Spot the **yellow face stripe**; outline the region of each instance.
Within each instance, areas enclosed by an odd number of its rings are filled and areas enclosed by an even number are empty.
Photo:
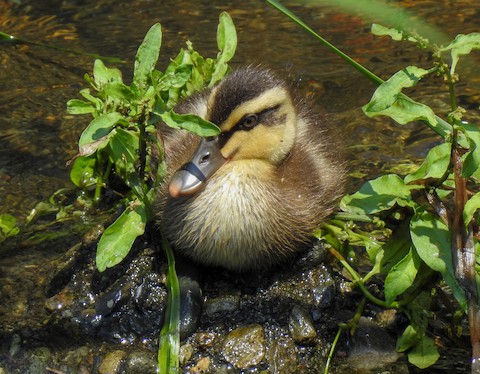
[[[277,106],[282,107],[283,105],[287,105],[293,109],[293,106],[290,101],[288,92],[283,87],[275,87],[266,91],[259,96],[255,98],[245,102],[233,110],[227,119],[223,124],[218,124],[224,132],[232,130],[244,116],[251,114],[255,114],[267,109]]]

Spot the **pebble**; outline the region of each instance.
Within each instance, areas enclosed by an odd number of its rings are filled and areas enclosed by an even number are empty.
[[[297,305],[295,305],[292,310],[289,317],[289,330],[294,341],[299,344],[313,344],[317,337],[317,333],[313,324],[312,318],[308,312],[303,308]]]
[[[395,340],[382,328],[372,321],[364,317],[360,317],[356,333],[350,343],[350,351],[347,360],[348,366],[353,369],[369,371],[377,368],[381,368],[397,361],[400,355],[395,348]]]
[[[227,361],[239,369],[245,369],[251,366],[256,365],[265,357],[265,344],[264,331],[262,325],[254,324],[237,328],[230,332],[226,337],[223,343],[222,350],[222,354]]]
[[[120,350],[116,350],[106,354],[101,363],[98,369],[100,374],[112,374],[119,373],[122,365],[123,361],[127,354],[125,351]]]
[[[280,338],[274,339],[268,348],[267,357],[269,365],[269,372],[281,374],[297,373],[297,354],[295,345],[291,337],[285,336],[281,336]]]
[[[207,299],[204,303],[204,310],[208,316],[212,316],[218,313],[223,313],[227,312],[228,313],[232,312],[238,309],[240,304],[240,291],[234,291],[231,293],[226,294],[216,297]]]

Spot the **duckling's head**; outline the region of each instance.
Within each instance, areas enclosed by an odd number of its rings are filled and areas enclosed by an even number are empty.
[[[221,129],[221,133],[217,136],[202,139],[191,160],[173,175],[169,187],[170,196],[175,197],[192,195],[202,190],[208,179],[220,169],[225,163],[236,162],[246,165],[254,163],[263,165],[266,169],[273,168],[286,158],[293,146],[295,140],[297,115],[290,93],[284,81],[276,77],[267,70],[253,67],[248,67],[238,70],[227,77],[211,90],[205,105],[199,111],[202,117],[214,123]]]

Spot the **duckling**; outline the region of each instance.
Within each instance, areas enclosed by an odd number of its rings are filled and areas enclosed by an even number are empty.
[[[158,130],[163,143],[168,175],[166,183],[159,187],[158,206],[159,220],[168,239],[175,250],[197,262],[238,271],[256,270],[286,261],[293,254],[312,241],[312,232],[334,209],[343,192],[344,180],[344,165],[332,140],[327,135],[320,122],[302,100],[292,95],[286,82],[267,69],[249,66],[235,71],[212,88],[192,96],[176,108],[177,113],[193,113],[218,125],[222,132],[216,137],[200,138],[186,131],[169,129],[164,126]]]

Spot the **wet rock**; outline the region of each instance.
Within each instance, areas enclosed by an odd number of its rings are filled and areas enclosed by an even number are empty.
[[[141,351],[131,352],[126,361],[126,367],[124,372],[130,374],[157,374],[157,368],[156,357],[153,353]]]
[[[46,347],[42,347],[35,349],[35,350],[32,355],[31,359],[31,363],[29,369],[29,373],[41,373],[45,372],[45,368],[48,366],[48,362],[49,362],[51,358],[51,354],[50,350]]]
[[[292,337],[296,343],[301,344],[314,344],[317,334],[312,319],[307,310],[297,305],[293,307],[293,308],[290,314],[289,323],[289,329]]]
[[[180,365],[185,365],[191,358],[193,354],[194,350],[192,345],[190,344],[185,344],[180,346],[179,357],[179,361]]]
[[[98,369],[100,374],[119,374],[122,367],[124,363],[123,361],[128,354],[124,351],[120,350],[116,350],[106,354],[101,363]]]
[[[240,327],[230,332],[224,340],[221,352],[224,358],[231,364],[240,369],[248,368],[249,366],[256,365],[264,358],[265,352],[265,346],[264,331],[261,325],[256,324],[252,325]]]
[[[357,370],[371,370],[384,367],[397,361],[401,355],[395,349],[395,340],[389,335],[387,331],[365,317],[361,317],[358,326],[355,336],[350,340],[350,348],[347,363],[348,367]]]
[[[274,339],[271,343],[268,348],[267,354],[267,358],[269,365],[269,371],[273,373],[284,374],[294,373],[297,372],[297,354],[295,345],[293,341],[290,337],[286,336],[281,336],[280,338]]]
[[[193,366],[189,369],[188,373],[195,374],[200,374],[209,372],[211,363],[211,361],[209,357],[203,357]]]
[[[324,309],[329,307],[335,295],[335,283],[329,271],[323,264],[314,268],[303,271],[299,274],[284,274],[279,277],[270,288],[267,292],[273,297],[279,297],[283,298],[288,297],[301,303],[310,304],[320,309]]]
[[[240,291],[236,290],[231,290],[230,292],[226,292],[218,296],[212,298],[208,298],[204,303],[204,310],[208,316],[212,316],[218,313],[230,313],[234,311],[238,310],[240,303]]]
[[[211,332],[200,332],[196,334],[195,339],[198,346],[205,349],[208,348],[212,347],[217,341],[219,337],[219,335],[215,333]]]
[[[198,325],[202,310],[203,302],[203,297],[201,288],[198,281],[188,276],[179,276],[180,298],[180,336],[181,340],[185,339],[197,330]]]

